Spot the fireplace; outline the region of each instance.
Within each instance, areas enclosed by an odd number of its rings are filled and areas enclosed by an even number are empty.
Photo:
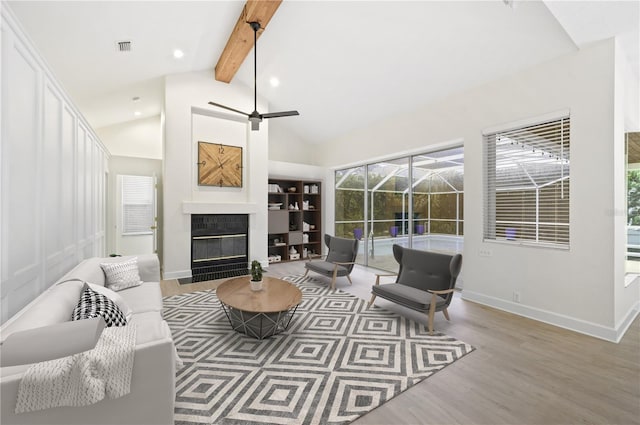
[[[197,282],[244,275],[248,275],[248,214],[191,214],[191,265],[192,275],[191,282]]]

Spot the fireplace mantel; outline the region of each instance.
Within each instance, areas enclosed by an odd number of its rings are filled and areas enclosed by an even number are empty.
[[[183,214],[191,215],[192,214],[256,214],[258,210],[257,203],[218,203],[204,202],[182,201],[182,208]]]

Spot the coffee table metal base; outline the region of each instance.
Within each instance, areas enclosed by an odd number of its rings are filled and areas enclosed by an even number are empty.
[[[258,339],[264,339],[279,333],[287,329],[297,309],[297,304],[294,308],[280,312],[264,313],[249,312],[237,309],[227,305],[221,302],[222,307],[230,323],[232,328],[236,331]]]

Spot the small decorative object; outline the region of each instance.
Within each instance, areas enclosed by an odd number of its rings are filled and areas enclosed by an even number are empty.
[[[362,228],[354,228],[354,238],[358,240],[361,240],[363,235],[363,231]]]
[[[292,260],[296,260],[300,259],[300,254],[298,253],[294,253],[296,254],[290,254],[290,255],[289,259]]]
[[[296,191],[296,187],[289,187],[288,190],[291,193],[295,193]]]
[[[516,229],[514,228],[506,228],[505,231],[505,235],[507,240],[515,240],[516,238]]]
[[[425,228],[425,227],[426,226],[418,224],[420,225],[416,225],[416,232],[419,236],[420,235],[424,234]]]
[[[303,221],[303,225],[302,230],[304,231],[308,231],[310,230],[310,226],[309,223],[307,223]]]
[[[262,290],[263,283],[262,279],[262,275],[263,271],[260,262],[254,259],[251,264],[251,278],[250,285],[252,291],[258,291]]]
[[[309,187],[308,185],[304,185],[304,190],[302,191],[306,194],[310,193],[309,192]]]
[[[305,243],[309,243],[309,235],[305,233],[303,233],[303,238],[302,242]]]
[[[307,258],[308,254],[308,250],[305,246],[305,248],[303,248],[303,258]]]
[[[289,204],[289,210],[294,210],[295,208],[293,204]]]
[[[398,232],[398,226],[390,226],[390,230],[389,232],[391,237],[396,237]]]
[[[295,205],[294,210],[299,210],[299,207],[298,202],[295,202]]]
[[[318,194],[318,186],[316,185],[311,185],[311,193],[314,194]]]
[[[303,210],[309,210],[309,201],[307,200],[305,201],[303,201]]]
[[[315,225],[314,224],[310,224],[309,227],[310,230],[314,230],[315,229]]]

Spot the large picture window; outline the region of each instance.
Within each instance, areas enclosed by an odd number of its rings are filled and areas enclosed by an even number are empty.
[[[523,243],[565,247],[569,247],[570,151],[570,117],[557,119],[504,131],[488,133],[484,135],[485,161],[485,191],[484,240],[492,240],[516,241]]]
[[[352,168],[335,170],[335,235],[360,240],[358,263],[384,270],[397,271],[397,263],[392,256],[392,246],[396,244],[416,249],[455,253],[461,252],[463,243],[464,157],[463,146],[459,146],[397,158],[393,158]]]

